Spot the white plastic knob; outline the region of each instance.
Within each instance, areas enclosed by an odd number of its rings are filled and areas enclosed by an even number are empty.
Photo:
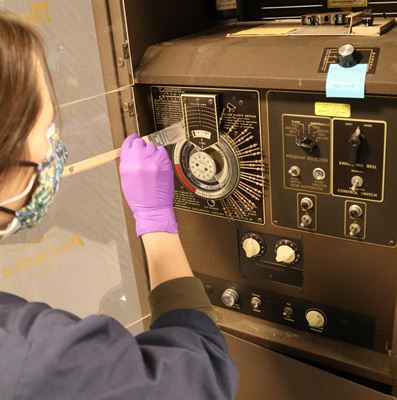
[[[294,262],[296,257],[296,254],[294,249],[287,245],[280,245],[276,250],[276,261],[282,263],[290,264]]]
[[[245,252],[247,258],[249,258],[257,256],[261,251],[261,247],[258,241],[253,238],[246,238],[243,242],[242,246]]]
[[[324,327],[325,323],[325,319],[324,315],[320,312],[316,310],[311,310],[306,313],[306,319],[308,323],[309,327],[319,329]]]

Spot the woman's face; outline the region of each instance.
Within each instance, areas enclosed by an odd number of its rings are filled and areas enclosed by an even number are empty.
[[[27,139],[27,146],[29,159],[23,161],[32,161],[36,163],[40,163],[44,161],[50,145],[47,138],[46,133],[54,118],[54,109],[52,104],[51,97],[45,79],[43,70],[37,58],[34,56],[34,63],[37,67],[37,80],[42,99],[42,108],[38,118],[34,126]],[[25,190],[32,176],[35,172],[34,167],[16,167],[0,184],[0,203],[17,195]],[[26,197],[15,202],[7,204],[7,207],[13,210],[17,210],[23,207],[29,199],[30,193]],[[13,217],[7,214],[0,213],[0,229],[5,227],[11,221]]]

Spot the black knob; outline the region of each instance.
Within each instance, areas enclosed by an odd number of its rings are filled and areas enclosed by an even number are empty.
[[[365,9],[362,16],[362,23],[366,25],[367,26],[372,26],[374,21],[374,17],[373,12],[371,9]]]
[[[351,136],[349,140],[350,148],[349,156],[349,160],[350,164],[354,165],[358,162],[359,152],[360,147],[362,143],[363,137],[360,127],[357,127],[355,131]]]
[[[302,148],[308,152],[312,152],[313,149],[316,145],[315,139],[309,136],[304,135],[297,138],[296,141],[297,146],[298,146]]]
[[[361,58],[360,54],[356,51],[353,45],[349,44],[346,44],[338,48],[338,55],[337,60],[340,66],[344,67],[345,68],[352,67],[359,63],[359,62]]]

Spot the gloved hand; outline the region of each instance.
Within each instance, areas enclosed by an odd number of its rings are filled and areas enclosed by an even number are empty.
[[[151,232],[161,232],[178,233],[178,226],[175,217],[173,205],[174,181],[172,164],[167,152],[163,147],[158,148],[152,143],[147,144],[135,134],[126,138],[122,146],[120,160],[120,166],[121,184],[123,192],[129,206],[133,212],[136,223],[136,231],[138,236]]]

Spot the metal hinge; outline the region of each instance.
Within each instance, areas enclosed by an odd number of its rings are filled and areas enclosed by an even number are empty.
[[[133,102],[124,102],[122,105],[123,111],[131,117],[133,117],[135,115],[134,104]]]
[[[117,60],[117,64],[119,67],[123,67],[125,64],[125,60],[129,59],[129,46],[127,41],[126,41],[122,43],[122,57],[118,57]]]

